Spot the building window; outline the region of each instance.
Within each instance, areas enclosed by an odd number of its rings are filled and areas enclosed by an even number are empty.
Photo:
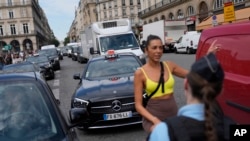
[[[133,5],[133,0],[130,0],[130,5]]]
[[[234,0],[234,3],[240,3],[246,1],[244,0]]]
[[[104,14],[104,18],[107,18],[107,12],[105,10]]]
[[[117,0],[114,0],[114,7],[117,7]]]
[[[151,5],[151,0],[148,0],[148,7],[152,6]]]
[[[125,4],[125,0],[122,0],[122,6],[123,6],[127,5]]]
[[[112,8],[112,1],[109,1],[109,8]]]
[[[106,3],[103,3],[103,9],[106,9]]]
[[[29,33],[28,23],[24,23],[23,26],[23,30],[25,34]]]
[[[134,18],[131,18],[131,23],[133,26],[135,22]]]
[[[109,11],[109,17],[112,18],[112,11]]]
[[[177,13],[177,19],[181,19],[185,17],[184,16],[183,12],[179,9]]]
[[[0,19],[2,19],[2,13],[0,9]]]
[[[8,6],[12,6],[12,0],[8,0]]]
[[[214,3],[214,9],[222,8],[223,6],[223,0],[215,0]]]
[[[26,0],[22,0],[22,4],[25,5],[26,4]]]
[[[169,16],[169,20],[174,20],[174,16],[173,13],[170,13]]]
[[[15,24],[12,24],[10,25],[11,35],[16,35],[16,29]]]
[[[118,11],[119,10],[115,9],[115,16],[118,16]]]
[[[14,13],[11,9],[9,12],[9,18],[12,19],[14,18]]]
[[[27,9],[26,8],[22,8],[21,11],[21,17],[27,17],[27,10],[26,12]]]
[[[189,6],[187,10],[187,16],[194,15],[195,14],[194,9],[192,6]]]
[[[137,0],[137,4],[140,5],[140,0]]]
[[[0,35],[3,35],[3,27],[4,26],[0,25]]]
[[[130,14],[133,15],[134,13],[134,8],[130,8]]]
[[[126,14],[126,8],[122,8],[122,15],[125,16]]]

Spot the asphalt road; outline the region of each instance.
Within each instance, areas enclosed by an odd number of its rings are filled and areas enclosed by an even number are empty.
[[[64,56],[64,60],[61,61],[61,70],[55,72],[56,76],[54,80],[47,81],[55,95],[61,102],[60,107],[67,120],[68,116],[68,112],[70,108],[71,97],[74,91],[79,80],[74,80],[73,75],[77,73],[82,73],[85,64],[81,64],[75,61],[72,61],[71,58]],[[81,141],[144,141],[147,135],[142,129],[141,125],[134,125],[136,126],[131,126],[115,128],[105,129],[92,130],[87,132],[77,129],[77,133]],[[191,65],[195,59],[195,55],[181,54],[167,53],[163,55],[162,60],[169,60],[174,62],[180,66],[184,68],[189,69]],[[185,99],[183,91],[183,79],[175,77],[175,86],[174,93],[176,101],[179,107],[183,106],[185,103]]]

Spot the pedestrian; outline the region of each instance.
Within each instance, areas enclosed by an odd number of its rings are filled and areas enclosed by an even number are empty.
[[[149,35],[146,42],[145,51],[146,56],[147,55],[148,59],[147,63],[135,72],[134,77],[134,87],[135,103],[135,107],[138,113],[143,117],[143,121],[142,125],[144,129],[147,133],[150,133],[154,127],[156,125],[168,117],[175,116],[178,110],[176,102],[173,95],[174,93],[174,83],[175,83],[173,75],[181,78],[185,78],[188,72],[189,71],[179,66],[171,61],[163,61],[161,63],[161,58],[163,54],[163,45],[161,39],[157,36],[153,35]],[[148,101],[146,106],[143,105],[143,99],[142,95],[144,89],[148,97],[152,96]],[[214,52],[216,49],[213,44],[210,47],[208,52]]]
[[[224,134],[228,132],[229,134],[229,130],[226,132],[223,124],[217,124],[219,123],[223,123],[222,118],[223,114],[219,106],[216,101],[216,98],[220,93],[222,89],[224,77],[224,72],[221,66],[212,52],[206,56],[203,57],[192,65],[191,70],[187,75],[184,81],[184,91],[186,99],[186,105],[181,108],[178,112],[178,116],[172,117],[167,119],[156,126],[149,137],[149,141],[166,141],[181,140],[192,141],[196,140],[203,141],[217,141],[225,140]]]

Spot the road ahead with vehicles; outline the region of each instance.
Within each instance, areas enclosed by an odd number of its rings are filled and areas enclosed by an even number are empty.
[[[65,116],[67,118],[68,118],[70,107],[71,102],[71,98],[80,80],[74,80],[73,77],[74,74],[81,73],[86,64],[81,64],[76,61],[72,61],[72,59],[65,56],[64,59],[60,61],[61,65],[61,70],[55,71],[55,79],[47,81],[51,88],[56,98],[60,100],[60,108]],[[104,129],[98,129],[85,131],[77,129],[77,133],[80,140],[84,140],[99,141],[99,140],[106,141],[129,141],[127,140],[136,141],[141,141],[145,139],[147,135],[143,130],[140,124],[136,125],[123,127]],[[196,55],[167,53],[163,55],[162,60],[171,60],[183,67],[189,69],[191,64],[195,61],[195,56]],[[175,78],[176,83],[175,86],[175,96],[177,103],[179,107],[185,104],[183,89],[183,79]]]

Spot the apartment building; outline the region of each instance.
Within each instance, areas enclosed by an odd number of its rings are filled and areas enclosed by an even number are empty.
[[[117,19],[126,18],[130,19],[132,27],[133,30],[136,35],[139,35],[140,30],[143,23],[138,16],[138,12],[141,11],[141,0],[80,0],[77,10],[75,10],[79,12],[76,12],[74,21],[73,21],[68,33],[71,42],[75,41],[79,41],[79,32],[76,32],[79,26],[79,25],[75,23],[80,23],[81,27],[80,29],[83,30],[87,26],[94,22],[99,21],[104,21]],[[82,18],[77,18],[80,17]]]
[[[11,45],[11,51],[17,52],[22,51],[30,51],[39,49],[42,45],[47,44],[49,40],[53,37],[53,33],[50,27],[46,16],[43,10],[39,5],[39,0],[1,0],[0,3],[0,50],[1,52],[5,50],[4,45]]]
[[[215,15],[223,13],[223,8],[224,2],[227,2],[231,0],[176,0],[141,0],[142,5],[142,9],[139,13],[140,18],[143,20],[143,24],[151,23],[155,21],[161,20],[172,21],[184,20],[187,22],[185,22],[188,31],[196,30],[196,26],[203,21],[212,16]],[[249,3],[248,5],[249,0],[232,0],[234,3],[235,10],[237,10],[248,7]],[[212,25],[212,20],[211,23]]]

